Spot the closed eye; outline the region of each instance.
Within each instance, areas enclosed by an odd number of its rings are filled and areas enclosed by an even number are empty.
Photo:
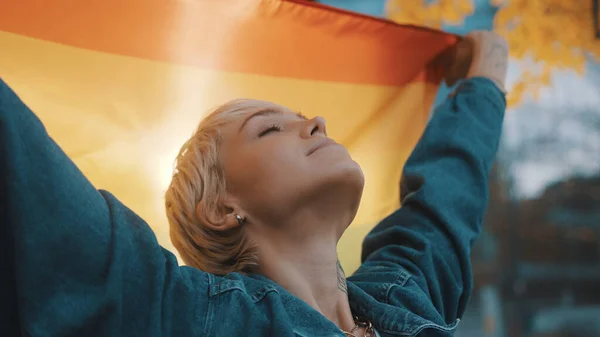
[[[272,125],[264,129],[259,133],[258,137],[262,137],[272,132],[277,132],[281,131],[281,127],[277,125]]]

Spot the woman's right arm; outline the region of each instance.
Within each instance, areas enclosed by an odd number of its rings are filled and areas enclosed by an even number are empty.
[[[152,231],[144,221],[107,192],[97,191],[50,137],[39,120],[0,79],[0,165],[2,174],[0,178],[0,294],[0,335],[71,336],[185,336],[200,335],[207,309],[208,274],[191,268],[179,267],[175,257],[159,245]]]

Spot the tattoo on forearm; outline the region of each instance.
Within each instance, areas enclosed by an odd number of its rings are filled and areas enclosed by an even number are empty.
[[[493,43],[488,52],[486,56],[488,58],[492,58],[500,56],[501,57],[499,61],[497,61],[494,65],[495,68],[503,70],[507,67],[507,62],[506,58],[502,57],[503,55],[507,54],[508,51],[506,46],[500,43]]]
[[[338,284],[338,288],[342,291],[347,294],[347,285],[344,271],[339,261],[339,260],[336,262],[337,268]]]

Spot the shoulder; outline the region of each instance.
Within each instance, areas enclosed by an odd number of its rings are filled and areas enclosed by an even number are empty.
[[[259,301],[266,295],[271,292],[275,293],[279,296],[279,287],[272,281],[265,277],[258,275],[246,275],[238,273],[231,273],[223,276],[218,276],[211,274],[207,274],[209,296],[212,297],[229,293],[234,296],[246,297],[252,301]]]

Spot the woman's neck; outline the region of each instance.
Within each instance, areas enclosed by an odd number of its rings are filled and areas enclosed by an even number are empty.
[[[334,195],[331,191],[324,191],[302,205],[283,211],[274,218],[260,219],[254,218],[254,223],[247,227],[249,236],[256,244],[259,256],[260,272],[277,283],[309,305],[343,330],[350,331],[355,325],[349,302],[345,276],[338,259],[336,246],[340,238],[355,216],[358,200],[354,193],[339,193]],[[355,331],[357,336],[362,336],[360,331]],[[339,196],[350,196],[347,200]],[[265,220],[264,224],[259,220]]]
[[[320,240],[320,242],[313,242],[309,245],[298,245],[293,242],[288,242],[272,238],[267,242],[277,242],[277,245],[261,245],[259,249],[261,273],[279,284],[291,293],[304,301],[343,330],[350,331],[355,325],[349,303],[345,275],[337,257],[336,242],[331,240]]]

